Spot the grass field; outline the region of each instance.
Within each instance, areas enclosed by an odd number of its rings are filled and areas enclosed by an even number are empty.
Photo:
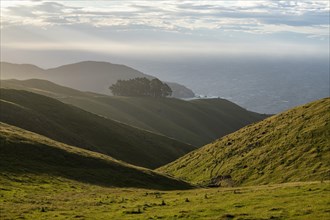
[[[182,191],[159,191],[129,188],[110,188],[86,184],[61,178],[56,178],[45,176],[17,176],[13,175],[7,176],[1,174],[0,179],[1,184],[0,195],[0,215],[1,220],[12,219],[312,219],[325,220],[330,218],[330,182],[302,182],[274,185],[256,186],[236,188],[224,188],[198,189]]]

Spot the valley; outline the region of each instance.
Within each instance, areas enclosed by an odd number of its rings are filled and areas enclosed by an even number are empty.
[[[191,145],[180,142],[162,135],[152,133],[144,130],[138,129],[116,121],[110,120],[48,97],[25,91],[19,90],[15,90],[1,89],[1,110],[0,121],[6,123],[43,135],[60,142],[105,154],[115,158],[132,164],[150,168],[155,168],[165,164],[179,157],[192,150],[197,148]]]
[[[1,123],[0,131],[1,155],[0,167],[1,175],[1,183],[5,184],[7,181],[14,183],[21,180],[13,178],[17,176],[30,179],[33,185],[36,178],[46,181],[61,178],[65,181],[72,180],[93,185],[98,185],[106,187],[130,187],[162,189],[188,189],[193,187],[187,183],[173,179],[147,169],[131,165],[102,154],[61,143],[29,131],[13,126],[7,124]]]

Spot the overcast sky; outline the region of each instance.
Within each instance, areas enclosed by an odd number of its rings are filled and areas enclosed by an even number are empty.
[[[104,55],[133,56],[176,56],[191,55],[195,56],[216,55],[265,55],[288,56],[296,55],[317,56],[329,57],[329,16],[330,4],[328,0],[318,0],[280,1],[275,0],[239,1],[228,0],[224,1],[103,1],[1,1],[1,59],[6,61],[25,62],[33,62],[33,56],[38,60],[42,54],[43,59],[56,59],[51,56],[67,56],[71,54],[79,60],[84,58],[84,54],[93,54],[100,58]]]

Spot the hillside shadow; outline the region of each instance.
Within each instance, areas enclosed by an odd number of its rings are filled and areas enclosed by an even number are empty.
[[[136,168],[124,165],[109,159],[103,159],[86,155],[79,154],[62,149],[40,144],[22,143],[5,143],[1,141],[1,148],[0,173],[6,172],[11,173],[28,175],[29,173],[38,174],[45,174],[56,177],[57,176],[85,183],[109,187],[127,187],[166,190],[188,189],[192,187],[187,183],[183,182],[163,176],[148,170],[140,170]]]

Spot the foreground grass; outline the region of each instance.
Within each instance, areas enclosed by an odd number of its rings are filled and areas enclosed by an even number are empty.
[[[253,187],[198,189],[182,191],[159,191],[129,188],[111,188],[85,184],[63,178],[35,175],[8,175],[1,174],[0,179],[0,214],[0,219],[122,219],[330,219],[330,182],[306,182],[271,185]]]

